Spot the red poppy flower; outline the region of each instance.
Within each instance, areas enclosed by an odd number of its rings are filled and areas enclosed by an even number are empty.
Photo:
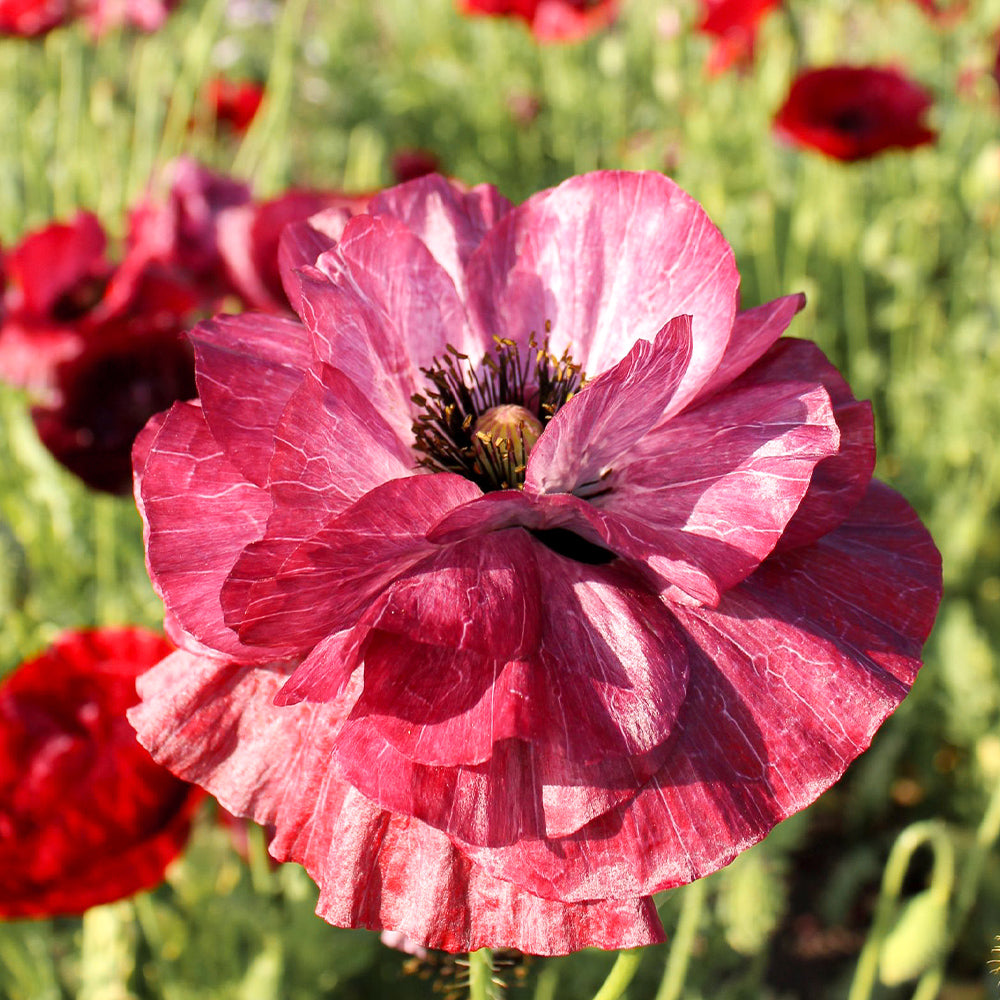
[[[440,164],[436,155],[430,151],[419,149],[402,149],[395,152],[392,157],[392,171],[397,183],[402,183],[440,170]]]
[[[912,684],[940,594],[940,558],[906,501],[873,480],[872,414],[812,343],[779,338],[804,301],[795,295],[738,313],[738,275],[730,248],[699,206],[663,175],[603,172],[572,179],[514,208],[488,185],[465,192],[434,175],[382,192],[335,237],[300,225],[285,232],[286,287],[303,323],[263,314],[216,318],[193,331],[200,402],[179,404],[149,424],[135,445],[137,497],[146,525],[148,565],[180,649],[143,677],[132,723],[160,763],[212,790],[226,807],[273,829],[272,855],[301,862],[321,886],[318,913],[336,924],[398,930],[420,945],[460,951],[491,945],[542,953],[645,944],[663,938],[650,894],[714,871],[836,781]]]
[[[776,116],[774,125],[778,135],[800,146],[811,147],[841,161],[854,161],[868,158],[890,148],[910,148],[933,142],[937,135],[922,122],[931,102],[930,94],[895,69],[885,68],[834,66],[803,72],[793,83],[788,97]]]
[[[65,0],[0,0],[0,35],[14,35],[24,37],[33,37],[43,34],[65,22],[71,15],[70,4]]]
[[[944,27],[951,25],[961,19],[968,10],[968,0],[953,0],[949,3],[942,4],[939,0],[914,0],[918,5],[933,21]]]
[[[764,16],[780,5],[781,0],[702,0],[703,13],[697,29],[715,38],[716,42],[709,56],[707,64],[708,71],[713,74],[721,73],[734,65],[747,66],[752,63],[759,25]]]
[[[203,794],[157,765],[137,742],[124,712],[137,701],[134,678],[172,651],[164,638],[140,628],[110,628],[67,633],[40,656],[22,665],[0,684],[0,917],[11,918],[75,914],[158,884],[166,867],[186,844],[191,817]]]
[[[216,77],[209,82],[206,91],[207,102],[212,107],[217,122],[224,124],[237,133],[245,132],[256,115],[264,95],[264,88],[259,82],[251,80],[232,80],[222,77]]]
[[[543,42],[569,42],[579,40],[610,25],[617,17],[620,0],[458,0],[460,11],[465,14],[516,17],[526,22],[537,40]]]

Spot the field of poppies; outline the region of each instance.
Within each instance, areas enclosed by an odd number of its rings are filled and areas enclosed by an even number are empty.
[[[1000,0],[0,0],[0,1000],[271,1000],[378,996],[630,1000],[988,1000],[1000,982]]]

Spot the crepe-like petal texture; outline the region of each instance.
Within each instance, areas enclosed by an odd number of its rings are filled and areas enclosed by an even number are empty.
[[[924,118],[932,102],[930,94],[895,68],[832,66],[801,72],[793,82],[786,100],[775,116],[774,129],[780,137],[799,146],[812,148],[841,161],[850,162],[866,159],[893,148],[908,149],[935,142],[937,133],[925,125]]]
[[[903,499],[872,480],[872,416],[814,344],[781,337],[805,301],[794,295],[738,313],[734,255],[699,206],[662,175],[603,172],[572,179],[513,208],[490,188],[461,189],[438,177],[422,177],[381,194],[353,218],[333,209],[285,231],[283,282],[304,323],[249,314],[195,330],[201,402],[176,406],[138,439],[136,495],[146,526],[148,565],[182,649],[145,678],[132,721],[156,758],[274,830],[273,855],[302,862],[321,885],[319,912],[332,922],[400,931],[420,945],[460,950],[489,944],[552,953],[583,946],[626,947],[660,937],[649,895],[715,870],[832,785],[910,688],[940,595],[940,565],[933,543]]]
[[[155,762],[137,742],[124,714],[136,702],[135,679],[172,651],[163,637],[139,628],[110,628],[67,633],[40,655],[22,665],[0,683],[0,916],[7,918],[52,916],[79,913],[90,907],[125,897],[159,883],[168,864],[185,846],[193,811],[202,797],[201,790],[180,780]]]

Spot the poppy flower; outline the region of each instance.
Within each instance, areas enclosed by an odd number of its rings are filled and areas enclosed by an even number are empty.
[[[755,45],[760,22],[768,13],[780,5],[781,0],[702,0],[703,13],[697,29],[715,38],[716,42],[708,58],[707,69],[711,74],[718,74],[735,65],[749,66],[753,60]]]
[[[419,149],[401,149],[394,153],[391,161],[393,175],[397,183],[402,183],[427,174],[438,172],[440,168],[440,164],[436,155],[430,151]]]
[[[803,72],[795,79],[785,102],[775,116],[774,127],[779,136],[795,144],[816,149],[831,157],[847,162],[866,159],[891,148],[911,148],[933,142],[937,134],[922,121],[932,101],[928,92],[894,68],[832,66]]]
[[[216,121],[229,127],[233,132],[242,133],[246,131],[258,111],[264,95],[264,88],[259,82],[252,80],[232,80],[222,77],[214,77],[208,84],[206,91],[206,101],[213,110]]]
[[[146,32],[156,31],[163,25],[172,10],[180,0],[80,0],[80,13],[95,37],[99,37],[112,29],[123,27],[130,27]]]
[[[949,3],[942,4],[939,0],[913,0],[921,8],[928,17],[942,27],[946,27],[958,21],[968,12],[968,0],[953,0]]]
[[[136,740],[124,712],[136,702],[135,677],[171,652],[172,646],[159,635],[140,628],[107,628],[66,633],[46,651],[17,669],[0,683],[0,917],[13,918],[76,914],[156,885],[186,842],[193,812],[203,794],[156,764]]]
[[[11,35],[25,37],[34,37],[45,33],[67,21],[72,13],[70,5],[66,0],[0,0],[0,35]]]
[[[570,42],[579,40],[610,25],[617,17],[620,0],[459,0],[459,9],[463,14],[515,17],[527,23],[536,39],[541,42]]]
[[[131,486],[131,445],[149,417],[177,399],[195,396],[192,352],[181,332],[207,311],[211,301],[187,275],[152,261],[129,258],[116,266],[105,258],[105,234],[95,216],[81,212],[70,224],[55,223],[29,234],[10,252],[4,314],[0,326],[0,374],[7,381],[31,391],[36,400],[31,413],[39,435],[54,457],[91,487],[113,493],[127,493]]]
[[[146,525],[147,563],[178,650],[143,677],[131,720],[155,759],[273,831],[272,855],[302,863],[320,885],[319,914],[336,924],[400,931],[417,945],[459,951],[488,945],[544,954],[639,945],[663,939],[651,894],[713,872],[835,782],[910,688],[940,595],[940,557],[903,498],[874,480],[872,414],[811,342],[779,338],[805,301],[797,294],[740,312],[734,254],[699,205],[662,174],[601,172],[571,179],[514,207],[488,185],[464,191],[433,175],[381,192],[336,235],[293,225],[282,243],[286,288],[302,322],[259,313],[215,318],[192,331],[200,398],[153,419],[135,443],[136,497]]]

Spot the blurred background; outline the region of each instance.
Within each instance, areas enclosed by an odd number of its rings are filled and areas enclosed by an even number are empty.
[[[809,301],[789,332],[817,341],[875,411],[879,476],[906,495],[928,525],[943,555],[945,596],[915,689],[840,783],[724,871],[658,899],[668,934],[682,921],[687,973],[666,992],[662,975],[670,945],[649,949],[627,995],[634,998],[993,998],[1000,987],[988,963],[1000,926],[1000,662],[1000,1],[808,0],[749,4],[745,21],[717,30],[708,15],[720,2],[629,0],[571,40],[542,39],[525,18],[473,16],[450,0],[189,0],[145,15],[91,7],[86,17],[34,12],[30,24],[0,0],[0,246],[9,283],[25,236],[89,209],[103,226],[109,261],[129,260],[137,239],[136,208],[170,197],[170,163],[182,155],[247,186],[233,200],[259,203],[294,190],[360,197],[431,168],[471,185],[488,181],[516,202],[573,174],[605,167],[664,171],[699,200],[736,250],[744,308],[799,290]],[[374,934],[333,929],[312,915],[315,887],[296,866],[271,869],[261,833],[204,804],[186,851],[154,891],[73,917],[0,923],[0,996],[18,1000],[49,998],[273,998],[463,995],[462,968],[445,956],[417,958],[384,946]],[[159,627],[163,611],[145,576],[140,523],[130,496],[92,490],[42,443],[30,406],[57,409],[71,392],[7,359],[0,388],[0,674],[9,672],[68,628],[128,623]],[[808,129],[773,122],[803,70],[833,65],[891,68],[923,93],[922,138],[834,156]],[[497,969],[511,997],[584,997],[597,990],[613,958],[590,951],[558,960],[511,958]],[[215,288],[211,305],[254,304],[246,292]],[[23,306],[8,286],[5,323]],[[847,108],[836,127],[859,132]],[[184,315],[210,310],[203,296]]]

